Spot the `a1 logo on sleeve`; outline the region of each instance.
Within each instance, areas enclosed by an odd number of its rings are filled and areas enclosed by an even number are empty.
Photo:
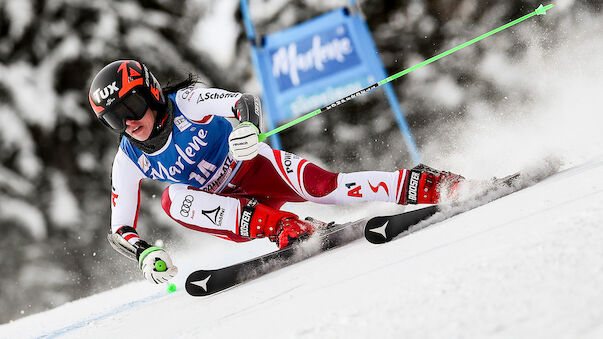
[[[353,197],[361,198],[363,196],[361,192],[362,186],[360,185],[357,186],[355,182],[351,183],[348,183],[344,185],[349,189],[348,194],[348,196]]]

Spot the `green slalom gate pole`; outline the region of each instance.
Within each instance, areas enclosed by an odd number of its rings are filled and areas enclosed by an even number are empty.
[[[536,15],[546,15],[546,11],[552,8],[554,4],[550,4],[546,6],[541,5],[533,12],[493,30],[465,43],[444,52],[402,71],[349,95],[332,103],[302,116],[294,120],[268,132],[259,134],[259,140],[264,141],[270,136],[275,134],[328,110],[340,105],[354,98],[362,95],[384,84],[388,83],[405,75],[415,70],[438,60],[459,50],[475,43],[490,36],[515,25]]]

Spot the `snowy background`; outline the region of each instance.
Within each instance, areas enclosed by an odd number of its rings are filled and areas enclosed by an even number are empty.
[[[87,90],[92,77],[103,65],[120,58],[137,58],[148,65],[162,83],[175,82],[190,72],[199,74],[207,85],[259,94],[259,88],[252,69],[237,1],[165,0],[126,1],[34,0],[0,0],[0,253],[5,268],[0,276],[0,324],[141,279],[136,267],[111,249],[106,240],[109,217],[110,167],[119,140],[94,119],[87,102]],[[559,0],[547,16],[534,18],[393,82],[426,164],[477,178],[503,175],[550,158],[564,170],[586,162],[603,154],[601,94],[603,87],[603,15],[600,0],[583,1]],[[534,10],[540,1],[412,0],[408,1],[359,1],[387,69],[390,75]],[[284,147],[336,171],[379,169],[386,170],[413,166],[383,93],[375,92],[310,120],[283,133]],[[259,250],[216,244],[212,238],[177,227],[163,215],[158,198],[162,185],[146,184],[140,226],[143,239],[162,240],[183,259],[191,247],[203,262],[231,261]],[[258,33],[274,32],[343,5],[346,1],[253,1],[249,2]],[[328,217],[340,214],[306,205],[289,207],[304,214]],[[374,206],[346,207],[339,211],[351,218]],[[572,185],[562,190],[571,193]]]

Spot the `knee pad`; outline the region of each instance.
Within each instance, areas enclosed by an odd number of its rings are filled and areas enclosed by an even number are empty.
[[[304,168],[303,179],[304,188],[312,197],[323,197],[334,191],[337,187],[337,180],[338,174],[323,169],[311,163],[310,163]]]

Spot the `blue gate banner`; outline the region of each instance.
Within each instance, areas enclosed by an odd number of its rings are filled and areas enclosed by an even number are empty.
[[[328,104],[374,83],[377,79],[386,77],[378,55],[366,26],[359,16],[351,13],[345,7],[330,12],[296,26],[265,36],[262,45],[258,50],[258,58],[264,90],[263,97],[274,125],[288,121]]]
[[[345,8],[337,9],[295,26],[270,34],[257,39],[246,0],[240,0],[246,33],[251,43],[251,58],[263,91],[262,96],[267,117],[267,127],[270,129],[327,105],[365,88],[387,77],[368,28],[358,11]],[[420,162],[420,155],[411,132],[407,124],[392,86],[388,83],[382,86],[415,164]],[[274,148],[280,148],[279,135],[272,135],[271,142]],[[355,1],[349,0],[353,8],[357,8]]]
[[[339,25],[328,30],[323,31],[277,49],[272,49],[267,52],[272,64],[272,76],[277,80],[279,92],[283,92],[290,88],[313,82],[320,79],[330,77],[339,72],[358,65],[361,61],[355,50],[351,39],[345,25]]]

